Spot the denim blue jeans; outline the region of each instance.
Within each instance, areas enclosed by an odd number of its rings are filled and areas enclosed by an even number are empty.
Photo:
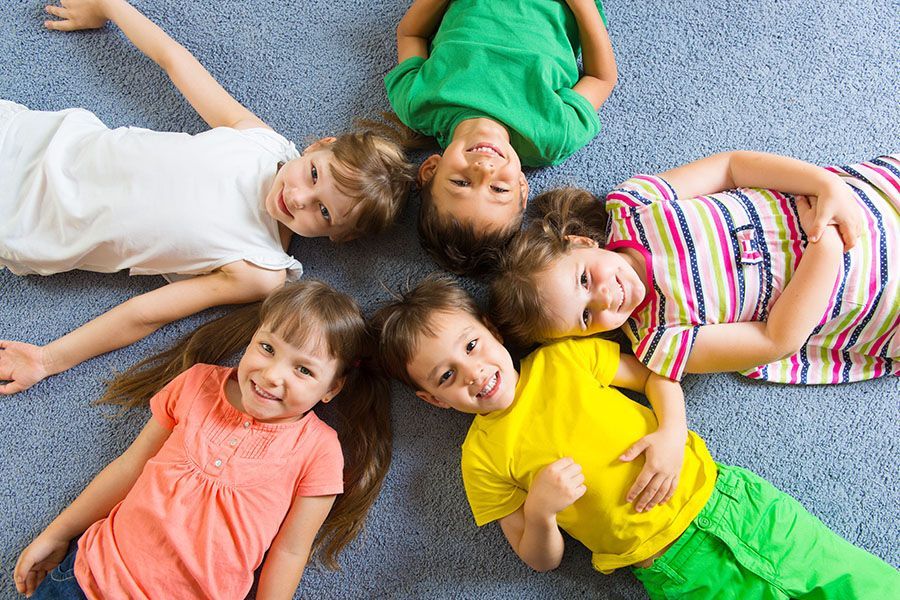
[[[61,563],[47,575],[37,588],[35,592],[31,597],[32,600],[87,600],[78,583],[74,572],[77,549],[77,543],[73,543],[69,552]]]

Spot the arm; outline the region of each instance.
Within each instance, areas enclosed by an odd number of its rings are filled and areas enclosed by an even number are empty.
[[[268,126],[250,111],[239,103],[220,85],[189,51],[170,37],[160,28],[124,0],[60,0],[62,6],[46,6],[47,12],[63,20],[49,20],[44,23],[47,28],[64,31],[102,27],[108,19],[113,21],[142,52],[164,69],[174,84],[203,119],[212,127],[224,126],[239,129]]]
[[[335,500],[335,496],[320,496],[318,497],[297,497],[267,553],[261,573],[256,597],[260,600],[283,599],[290,600],[294,595],[309,557],[312,545]]]
[[[573,89],[588,100],[597,110],[604,103],[611,93],[617,82],[617,68],[614,54],[608,33],[595,2],[591,0],[566,0],[576,19],[578,25],[581,44],[584,73]]]
[[[560,564],[564,549],[564,541],[557,524],[556,515],[571,505],[586,492],[581,467],[570,458],[562,458],[541,469],[536,476],[522,506],[514,512],[500,520],[501,529],[513,549],[523,562],[536,571],[548,571],[554,569]]]
[[[398,63],[414,56],[428,57],[429,40],[439,26],[450,0],[415,0],[399,23],[396,30],[397,39]]]
[[[30,595],[48,572],[61,562],[65,555],[69,542],[97,521],[106,517],[114,506],[124,499],[141,473],[147,461],[157,453],[168,438],[171,432],[152,418],[128,449],[99,473],[85,489],[19,556],[14,569],[14,578],[17,590],[21,593]]]
[[[635,509],[639,512],[652,509],[658,504],[667,502],[676,491],[683,460],[687,431],[684,397],[679,383],[652,372],[632,355],[622,355],[619,367],[611,385],[645,393],[652,406],[658,422],[658,427],[656,431],[641,438],[620,456],[620,460],[629,462],[645,452],[645,463],[635,482],[627,494],[626,501],[635,502]]]
[[[841,258],[841,241],[834,227],[828,227],[818,242],[808,244],[796,270],[781,295],[774,304],[765,322],[754,322],[719,324],[700,327],[686,366],[687,372],[700,373],[743,370],[780,360],[797,352],[808,339],[826,311],[838,274]]]
[[[710,156],[665,172],[660,175],[672,185],[679,197],[688,198],[714,193],[738,187],[755,187],[773,189],[788,193],[815,196],[814,215],[805,231],[812,241],[816,241],[823,235],[828,224],[836,224],[840,230],[845,252],[853,247],[862,230],[863,224],[862,210],[855,201],[849,188],[838,176],[824,169],[800,160],[767,153],[747,151],[731,151]]]
[[[217,305],[247,303],[261,299],[284,282],[286,272],[265,270],[241,261],[226,266],[210,274],[172,283],[129,300],[60,338],[42,347],[10,341],[0,341],[0,379],[10,382],[0,386],[0,394],[11,394],[24,390],[46,377],[66,370],[90,358],[128,345],[150,334],[163,325]]]

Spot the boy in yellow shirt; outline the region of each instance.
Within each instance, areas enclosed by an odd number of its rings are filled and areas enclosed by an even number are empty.
[[[702,439],[686,429],[681,391],[662,388],[634,357],[619,354],[616,344],[597,338],[566,340],[539,348],[523,360],[519,374],[495,331],[465,292],[448,279],[432,277],[378,312],[374,320],[381,337],[381,362],[390,374],[416,390],[416,395],[433,405],[476,414],[462,449],[462,471],[467,495],[478,526],[497,520],[517,556],[540,572],[558,567],[564,550],[560,527],[591,549],[594,568],[604,572],[631,565],[652,598],[866,598],[899,597],[900,576],[891,566],[840,538],[788,496],[747,470],[715,464]],[[617,385],[646,393],[657,414],[627,398],[609,385]]]

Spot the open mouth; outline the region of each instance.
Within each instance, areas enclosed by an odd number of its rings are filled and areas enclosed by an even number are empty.
[[[620,292],[620,301],[618,305],[616,310],[619,310],[624,305],[625,297],[625,291],[623,286],[617,277],[616,282],[619,288]]]
[[[279,194],[278,198],[277,203],[280,209],[287,215],[293,219],[293,214],[288,208],[283,198],[283,189]]]
[[[492,156],[496,156],[500,158],[505,158],[504,154],[495,145],[483,142],[465,150],[466,152],[483,154]]]
[[[263,389],[254,382],[251,381],[252,388],[255,393],[260,397],[266,400],[276,402],[281,402],[281,398],[269,393]]]
[[[496,394],[500,387],[500,382],[501,380],[499,371],[498,371],[486,381],[482,388],[476,395],[476,399],[483,400],[491,397]]]

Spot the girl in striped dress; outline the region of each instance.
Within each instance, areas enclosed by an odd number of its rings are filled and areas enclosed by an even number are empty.
[[[900,373],[900,341],[896,335],[900,314],[897,279],[889,277],[900,256],[900,156],[887,156],[853,166],[820,168],[791,158],[752,152],[732,152],[712,156],[655,176],[636,175],[608,194],[605,213],[596,209],[596,199],[587,192],[571,189],[550,191],[538,200],[545,215],[513,242],[491,287],[494,319],[513,340],[524,343],[623,329],[636,355],[650,370],[676,381],[686,372],[738,371],[753,378],[777,382],[815,384],[849,382]]]

